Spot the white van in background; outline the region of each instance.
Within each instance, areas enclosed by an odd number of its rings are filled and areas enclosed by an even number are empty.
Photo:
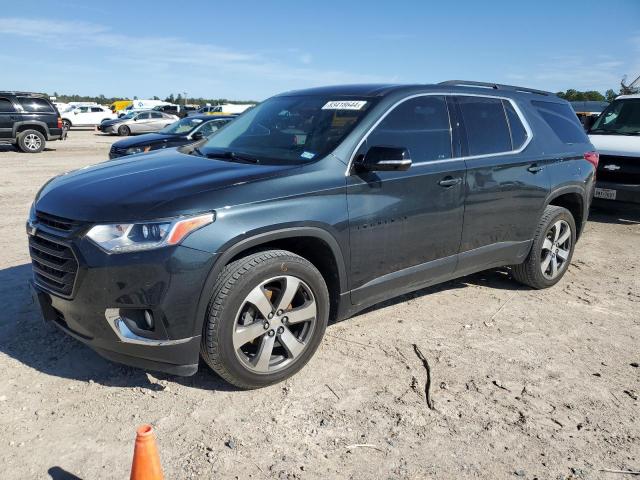
[[[631,95],[622,95],[616,98],[593,123],[588,132],[590,140],[600,155],[596,181],[595,198],[625,202],[640,203],[640,93]]]
[[[131,112],[146,110],[152,110],[154,107],[166,105],[170,105],[170,103],[165,101],[157,100],[137,100],[133,100],[131,105],[128,106],[123,110],[119,112],[119,118]]]

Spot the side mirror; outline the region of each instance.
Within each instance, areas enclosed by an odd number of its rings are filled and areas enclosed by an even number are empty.
[[[409,169],[412,163],[408,149],[403,147],[381,146],[372,146],[363,157],[361,161],[355,164],[358,171],[405,171]]]
[[[195,141],[200,140],[205,137],[202,131],[196,131],[198,132],[194,132],[191,136],[191,139]]]

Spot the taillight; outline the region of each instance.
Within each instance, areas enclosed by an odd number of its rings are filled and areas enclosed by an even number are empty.
[[[59,117],[57,119],[57,128],[61,129],[62,127],[62,119],[63,118]]]
[[[592,151],[584,153],[584,159],[586,160],[593,165],[595,170],[597,170],[598,165],[599,161],[599,153],[594,151]]]

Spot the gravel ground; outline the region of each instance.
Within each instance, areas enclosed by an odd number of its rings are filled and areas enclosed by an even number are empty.
[[[0,470],[2,479],[128,478],[136,425],[150,421],[156,429],[166,478],[391,479],[441,478],[620,479],[632,477],[600,470],[640,470],[640,259],[640,209],[596,209],[578,246],[570,269],[560,285],[545,291],[531,291],[511,281],[505,270],[490,270],[395,299],[328,328],[325,340],[310,364],[292,379],[270,388],[247,392],[234,390],[203,367],[194,377],[182,378],[150,373],[110,363],[76,341],[39,321],[27,287],[30,271],[24,222],[36,190],[51,176],[106,159],[108,147],[116,138],[74,129],[66,142],[52,142],[42,154],[26,155],[1,146],[0,212],[6,223],[0,243]],[[433,410],[425,402],[426,371],[413,343],[430,363]]]

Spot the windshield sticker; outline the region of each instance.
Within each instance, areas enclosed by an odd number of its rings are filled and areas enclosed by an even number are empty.
[[[367,101],[328,101],[322,108],[322,110],[360,110],[366,105]]]
[[[315,154],[311,152],[304,151],[300,156],[303,158],[308,159],[313,159],[315,156]]]

